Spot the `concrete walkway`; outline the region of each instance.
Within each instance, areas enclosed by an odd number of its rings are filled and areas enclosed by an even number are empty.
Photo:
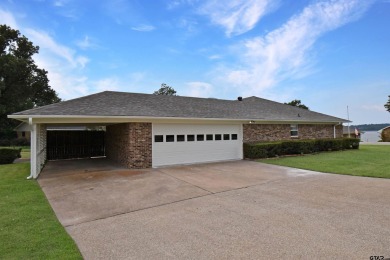
[[[390,142],[360,142],[360,145],[390,145]]]
[[[39,182],[61,222],[78,245],[85,259],[303,259],[367,259],[374,254],[390,258],[390,180],[327,174],[243,161],[142,170],[126,170],[103,161],[75,164],[60,174],[56,165],[50,162],[40,178]]]

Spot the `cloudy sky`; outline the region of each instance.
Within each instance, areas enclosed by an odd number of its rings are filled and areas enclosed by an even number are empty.
[[[179,95],[235,99],[239,96],[257,96],[281,102],[299,99],[312,110],[340,117],[347,118],[347,105],[354,123],[379,123],[390,122],[390,114],[383,107],[390,92],[390,0],[225,0],[55,0],[0,0],[0,22],[18,30],[40,48],[40,53],[34,57],[37,64],[48,71],[51,85],[64,100],[106,90],[151,93],[165,83],[175,88]]]

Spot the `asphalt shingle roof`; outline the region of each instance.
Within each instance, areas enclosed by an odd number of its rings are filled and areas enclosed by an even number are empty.
[[[266,121],[283,121],[326,122],[345,122],[347,120],[303,109],[256,97],[243,98],[242,101],[234,100],[226,100],[210,98],[199,98],[179,96],[169,96],[146,94],[105,91],[98,93],[54,104],[14,113],[13,115],[40,116],[38,115],[55,116],[119,116],[152,117],[191,118],[247,119]]]

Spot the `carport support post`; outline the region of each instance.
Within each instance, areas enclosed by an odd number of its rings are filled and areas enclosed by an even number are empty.
[[[30,172],[30,176],[26,177],[28,178],[26,179],[37,178],[37,126],[36,124],[32,124],[32,121],[30,117],[29,123],[31,124],[31,145],[31,156],[30,160],[31,164]]]

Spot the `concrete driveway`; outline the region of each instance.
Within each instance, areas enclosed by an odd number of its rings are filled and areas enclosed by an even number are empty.
[[[113,165],[104,160],[82,160],[70,162],[49,162],[41,176],[39,182],[59,219],[69,233],[75,239],[85,259],[282,259],[318,259],[368,259],[372,256],[390,257],[390,180],[327,174],[274,166],[247,161],[241,161],[141,170],[128,170]]]

